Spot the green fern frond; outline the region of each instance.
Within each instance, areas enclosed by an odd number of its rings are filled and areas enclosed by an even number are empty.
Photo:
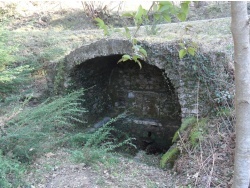
[[[170,163],[172,167],[173,165],[173,164],[177,157],[179,153],[179,149],[177,147],[173,147],[169,149],[161,158],[160,162],[160,166],[161,168],[165,168],[167,163]]]
[[[189,117],[185,119],[184,119],[182,123],[180,128],[176,131],[172,140],[173,143],[177,141],[179,138],[179,134],[180,134],[184,131],[190,126],[194,125],[196,123],[197,119],[194,117]]]

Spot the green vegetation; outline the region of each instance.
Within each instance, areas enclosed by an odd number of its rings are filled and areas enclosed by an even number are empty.
[[[188,151],[187,147],[188,148],[195,148],[198,144],[201,139],[202,139],[206,129],[206,126],[208,122],[208,118],[201,118],[197,120],[197,118],[195,117],[189,117],[185,119],[184,119],[182,123],[180,128],[176,131],[174,136],[171,142],[176,143],[173,147],[168,150],[162,157],[160,163],[161,168],[165,168],[168,163],[173,167],[175,161],[180,152],[181,151],[186,150],[187,153]]]
[[[197,118],[195,117],[189,117],[185,119],[184,119],[180,128],[176,131],[172,140],[173,143],[177,142],[180,138],[180,136],[182,137],[183,135],[183,141],[190,143],[192,147],[195,147],[198,143],[199,139],[201,139],[203,134],[204,134],[205,128],[206,124],[207,126],[208,118],[201,118],[197,120]]]
[[[103,159],[103,156],[106,156],[108,151],[109,152],[114,151],[119,148],[128,146],[137,147],[131,143],[133,139],[128,137],[126,133],[120,131],[109,125],[124,117],[124,113],[115,118],[113,118],[108,122],[93,133],[81,134],[74,136],[73,142],[76,143],[82,143],[80,144],[85,146],[80,149],[81,150],[76,150],[72,152],[72,154],[74,161],[79,162],[83,162],[88,165],[92,163],[95,163]],[[73,144],[76,145],[78,144]]]
[[[63,87],[61,87],[63,83],[64,79],[65,69],[65,64],[62,60],[61,62],[58,62],[58,66],[56,75],[55,77],[54,86],[53,90],[54,89],[53,93],[56,95],[59,95],[57,94],[61,93],[61,88]]]
[[[199,139],[202,139],[203,136],[205,131],[205,126],[207,125],[208,119],[206,118],[202,118],[194,125],[189,134],[189,140],[191,144],[192,147],[194,147],[199,143]]]
[[[25,184],[22,180],[22,176],[25,170],[25,168],[17,161],[13,159],[8,158],[3,155],[1,151],[0,152],[0,187],[4,188],[8,188],[24,186]]]
[[[5,134],[2,135],[0,139],[0,146],[5,156],[7,154],[22,162],[31,162],[34,158],[40,154],[52,149],[59,143],[62,138],[62,129],[68,129],[78,123],[82,123],[81,116],[86,112],[84,108],[81,108],[80,104],[81,100],[78,98],[83,95],[83,89],[69,94],[64,97],[59,98],[55,99],[51,102],[47,101],[36,107],[31,109],[27,108],[20,113],[12,120],[8,122],[8,127],[6,130]]]
[[[172,140],[173,143],[177,141],[179,138],[179,134],[180,134],[184,131],[190,126],[194,125],[194,123],[198,120],[194,117],[189,117],[185,119],[184,119],[179,129],[176,131]]]
[[[47,152],[51,152],[61,146],[68,147],[75,162],[83,162],[89,165],[100,161],[104,162],[104,156],[108,156],[107,152],[113,151],[118,148],[128,145],[133,146],[131,142],[133,140],[124,133],[110,126],[111,124],[124,116],[124,114],[112,119],[93,133],[76,133],[77,127],[81,126],[84,122],[82,121],[83,117],[86,112],[84,108],[81,107],[83,102],[82,97],[85,90],[81,90],[70,93],[66,96],[47,100],[43,103],[34,108],[25,108],[15,117],[7,123],[7,127],[0,137],[0,146],[2,150],[2,160],[0,164],[6,168],[8,167],[7,163],[13,161],[8,158],[12,158],[26,164],[31,163],[39,156]],[[11,173],[20,183],[19,176],[16,172],[19,172],[19,166],[13,163],[14,167],[10,166],[7,170],[1,171],[4,185],[7,186],[8,178],[8,174]]]
[[[121,147],[125,145],[130,145],[136,147],[130,142],[134,139],[128,137],[127,134],[114,128],[115,127],[108,126],[119,119],[124,117],[123,113],[122,115],[118,116],[115,118],[111,119],[111,120],[96,131],[94,132],[95,133],[87,134],[87,140],[85,146],[86,147],[96,148],[100,148],[105,151],[107,152],[115,150],[117,148]],[[118,139],[119,137],[123,139],[122,140]]]
[[[153,2],[149,10],[144,9],[140,4],[136,12],[128,12],[123,14],[124,17],[130,18],[134,20],[134,25],[137,29],[134,31],[130,30],[125,25],[124,30],[126,31],[122,34],[131,41],[133,54],[127,54],[123,55],[121,59],[117,62],[124,62],[128,60],[132,60],[136,63],[142,68],[140,60],[146,60],[147,56],[147,51],[138,43],[137,39],[137,34],[141,27],[145,22],[149,21],[149,14],[151,10],[152,12],[154,23],[160,20],[164,20],[167,22],[171,22],[172,16],[176,16],[180,21],[185,21],[187,17],[189,10],[189,3],[191,3],[187,1],[181,2],[180,6],[176,6],[174,3],[165,1],[163,2]],[[194,42],[187,45],[185,45],[185,41],[180,44],[179,56],[181,60],[185,55],[189,54],[194,56],[197,50],[197,46]],[[105,24],[103,20],[97,17],[95,20],[100,29],[104,30],[104,35],[111,35],[111,27]],[[157,32],[155,25],[153,24],[150,30],[154,33]],[[146,27],[146,31],[149,31],[148,27]]]
[[[175,160],[176,160],[179,153],[179,149],[175,146],[175,147],[170,148],[162,157],[160,161],[160,166],[161,168],[165,168],[168,163],[172,166],[170,167],[173,167]]]
[[[216,112],[216,116],[229,117],[233,116],[233,110],[231,108],[227,107],[223,107],[219,108]]]
[[[4,99],[8,94],[17,90],[19,86],[25,83],[29,77],[29,72],[30,74],[31,68],[27,65],[21,65],[21,66],[15,63],[15,62],[17,58],[13,53],[17,51],[17,46],[10,46],[8,43],[8,39],[10,38],[10,34],[8,30],[3,27],[5,26],[1,25],[0,26],[0,101]]]
[[[124,186],[133,185],[143,186],[145,181],[147,187],[156,187],[160,185],[157,181],[161,178],[160,174],[153,172],[155,176],[149,176],[147,169],[140,168],[137,163],[128,162],[124,158],[120,161],[113,151],[131,145],[132,139],[125,134],[115,129],[111,124],[117,120],[117,117],[92,133],[86,133],[86,125],[83,120],[87,112],[83,107],[83,90],[77,91],[64,96],[50,98],[41,104],[30,105],[29,97],[25,98],[24,93],[33,92],[34,84],[27,87],[28,80],[36,77],[39,71],[44,71],[42,77],[44,78],[46,73],[45,66],[50,63],[59,64],[54,83],[54,94],[61,94],[60,91],[65,67],[63,59],[69,52],[84,44],[103,37],[100,31],[81,31],[85,27],[82,20],[73,18],[68,15],[65,9],[55,15],[60,16],[57,26],[55,22],[47,23],[48,27],[39,25],[40,13],[30,19],[19,15],[15,12],[16,4],[9,4],[4,8],[0,8],[0,19],[1,23],[0,36],[0,100],[1,104],[0,131],[0,187],[30,187],[25,182],[24,173],[28,172],[31,164],[39,157],[45,157],[47,153],[55,153],[57,149],[67,148],[72,158],[75,162],[93,166],[99,169],[103,182],[99,184],[104,186],[106,177],[102,175],[108,168],[111,181],[118,181],[124,183]],[[153,26],[145,26],[146,32],[158,36],[162,42],[173,41],[177,39],[190,39],[187,33],[183,34],[181,27],[186,28],[192,25],[191,29],[195,31],[195,37],[191,36],[192,40],[197,43],[202,42],[205,49],[224,52],[227,45],[226,52],[231,55],[233,47],[230,38],[231,34],[229,26],[231,19],[225,19],[166,25],[157,25],[161,20],[154,20]],[[226,92],[229,86],[216,86],[222,82],[217,81],[213,71],[204,69],[208,61],[188,45],[180,41],[179,46],[179,58],[187,58],[189,63],[186,68],[200,80],[200,84],[206,84],[208,89],[212,90],[211,94],[215,96],[219,110],[215,112],[218,119],[232,117],[234,113],[230,107],[225,107],[225,103],[233,97]],[[206,131],[207,119],[202,118],[198,120],[193,116],[184,120],[179,130],[175,134],[172,141],[177,144],[162,156],[160,164],[163,169],[168,163],[172,165],[179,154],[189,149],[194,156],[192,163],[192,169],[196,174],[197,162],[195,157],[199,156],[197,144],[206,137]],[[137,42],[136,38],[145,37],[145,32],[140,32],[135,28],[125,28],[125,35],[130,39],[134,46],[133,50],[135,56],[124,56],[122,60],[134,59],[140,65],[139,59],[146,59],[148,54]],[[145,24],[141,22],[148,15],[140,6],[137,12],[126,16],[133,19],[137,27]],[[204,162],[200,172],[204,171],[206,176],[209,171],[205,166],[211,164],[213,154],[203,146],[203,161],[198,162]],[[221,147],[220,143],[231,144],[229,137],[222,131],[219,135],[220,142],[216,142],[221,153],[226,153],[225,157],[230,155],[228,148]],[[168,23],[173,17],[165,14],[165,10],[171,8],[171,4],[161,2],[158,7],[159,11],[156,19],[163,16]],[[217,170],[213,172],[212,182],[214,186],[219,185],[213,177],[223,177],[230,177],[230,169],[219,175]],[[109,35],[121,29],[116,30],[111,26],[107,26],[99,20],[99,26],[103,27],[105,34]],[[184,3],[181,8],[184,13],[178,12],[178,18],[182,20],[186,19],[187,8]],[[213,6],[209,11],[217,13],[223,10]],[[153,156],[145,154],[149,163],[153,161]],[[216,126],[221,123],[215,122],[214,127],[208,127],[216,133]],[[61,30],[65,28],[77,28],[78,31]],[[191,169],[182,169],[186,172],[193,176]],[[7,102],[12,99],[17,99],[14,104]],[[2,117],[11,117],[2,122]],[[221,88],[214,94],[214,88]],[[9,23],[13,20],[16,22],[4,27]],[[220,183],[226,182],[225,179],[220,179]],[[215,63],[214,67],[218,67],[219,62]],[[195,55],[194,57],[184,55],[188,54]],[[138,171],[146,171],[145,175]],[[49,169],[55,169],[52,164]],[[148,41],[155,40],[154,36]],[[212,141],[216,140],[214,134]],[[152,20],[147,20],[150,25]],[[224,82],[229,85],[228,80]],[[51,12],[51,17],[55,16]],[[222,127],[218,130],[223,131]],[[200,173],[199,177],[204,176]],[[50,160],[59,160],[55,158]],[[179,136],[181,136],[182,144]],[[141,160],[140,162],[147,163]]]

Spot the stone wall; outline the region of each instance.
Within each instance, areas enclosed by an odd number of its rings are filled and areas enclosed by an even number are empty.
[[[163,71],[155,66],[142,62],[142,70],[135,62],[131,61],[116,64],[123,55],[112,55],[108,56],[94,58],[82,63],[74,68],[71,74],[72,89],[82,88],[82,87],[87,89],[85,98],[86,100],[84,106],[88,108],[89,114],[88,119],[90,124],[93,124],[99,121],[105,117],[114,117],[125,112],[127,113],[127,117],[115,124],[115,127],[126,132],[132,137],[136,138],[135,144],[140,148],[144,149],[153,144],[160,150],[164,150],[171,142],[172,136],[181,124],[181,107],[179,103],[178,97],[174,87]]]
[[[189,62],[187,62],[184,60],[180,61],[178,55],[178,43],[154,43],[142,42],[141,45],[147,50],[148,54],[147,64],[153,65],[161,70],[163,70],[175,89],[178,96],[181,107],[181,115],[183,118],[191,115],[202,114],[206,112],[207,110],[203,108],[199,109],[197,107],[197,93],[199,93],[197,89],[198,84],[198,80],[193,76],[193,71],[187,70],[186,67]],[[120,39],[104,39],[81,47],[70,53],[65,59],[65,69],[67,70],[64,76],[64,86],[67,88],[71,80],[70,74],[76,66],[93,58],[119,54],[131,54],[131,45],[129,41]],[[201,106],[203,106],[202,101],[200,101]]]
[[[195,57],[189,56],[180,61],[178,54],[178,42],[149,42],[141,41],[141,45],[147,50],[148,58],[146,62],[142,62],[143,67],[140,71],[138,64],[131,62],[116,64],[123,54],[131,54],[131,45],[129,41],[121,39],[103,39],[81,47],[72,52],[66,57],[63,65],[64,71],[61,87],[62,91],[69,88],[74,89],[82,87],[87,88],[86,97],[87,100],[85,104],[89,110],[90,115],[89,120],[92,124],[107,116],[113,117],[125,111],[129,112],[129,118],[117,127],[130,133],[137,138],[140,146],[143,147],[144,143],[157,143],[158,147],[162,148],[171,143],[171,138],[180,125],[183,118],[192,115],[197,115],[201,116],[211,111],[214,106],[213,99],[215,97],[214,93],[224,89],[225,84],[221,85],[222,81],[229,78],[224,76],[223,54],[197,54]],[[208,91],[208,86],[212,91]]]

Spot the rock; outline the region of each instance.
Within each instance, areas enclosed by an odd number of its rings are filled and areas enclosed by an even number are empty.
[[[95,124],[94,127],[95,128],[97,129],[101,127],[111,120],[111,118],[109,117],[104,117],[103,120],[100,121]]]

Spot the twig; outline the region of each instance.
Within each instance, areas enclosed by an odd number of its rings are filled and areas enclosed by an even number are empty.
[[[185,149],[186,151],[189,155],[190,156],[191,155],[189,150],[187,148],[184,142],[183,141],[183,140],[178,130],[178,135],[180,139],[181,143]]]
[[[199,83],[200,83],[198,79],[198,83],[197,86],[198,84],[197,89],[197,100],[196,98],[197,102],[196,100],[197,104],[196,103],[197,110],[197,125],[199,121]]]
[[[138,25],[136,30],[133,36],[135,38],[137,33],[139,30],[141,26],[142,25]],[[153,1],[153,2],[147,13],[147,17],[149,14],[149,13],[153,7],[155,3],[155,1]]]
[[[210,171],[209,178],[207,184],[207,186],[205,187],[210,188],[212,176],[213,174],[215,159],[215,155],[217,154],[215,154],[212,146],[211,145],[212,145],[210,141],[210,146],[211,146],[213,155],[212,156],[212,166]]]

